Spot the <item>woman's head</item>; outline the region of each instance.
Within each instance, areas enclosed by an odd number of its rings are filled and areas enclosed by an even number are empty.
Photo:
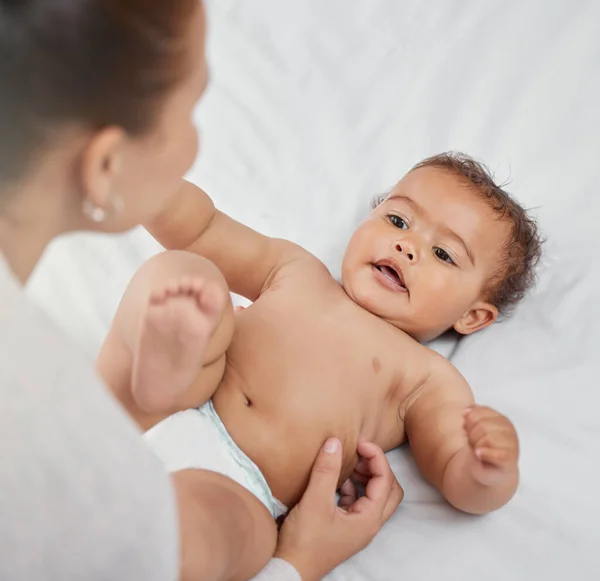
[[[204,58],[204,22],[200,2],[196,0],[164,0],[158,3],[142,0],[0,0],[0,204],[2,192],[22,190],[37,175],[51,176],[54,183],[46,183],[49,198],[65,207],[65,229],[90,228],[95,220],[105,219],[100,227],[106,230],[122,230],[154,217],[175,190],[183,174],[189,169],[197,150],[197,135],[192,120],[193,109],[206,84],[206,66]],[[63,174],[56,165],[65,165]],[[60,189],[60,199],[53,196]]]

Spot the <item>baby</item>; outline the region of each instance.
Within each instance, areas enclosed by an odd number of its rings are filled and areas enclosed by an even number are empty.
[[[497,411],[475,405],[472,392],[461,374],[445,359],[422,344],[450,329],[464,335],[486,328],[522,297],[534,280],[533,269],[540,255],[540,238],[535,224],[521,207],[503,191],[477,162],[461,154],[441,154],[419,163],[378,204],[350,240],[342,263],[342,283],[337,283],[317,257],[288,241],[266,237],[218,212],[205,192],[186,182],[177,197],[148,230],[169,250],[151,259],[137,273],[126,292],[98,360],[99,371],[134,418],[148,431],[148,439],[170,468],[203,467],[227,474],[259,497],[275,518],[298,501],[305,489],[314,458],[326,437],[335,436],[343,443],[342,495],[355,495],[351,477],[360,481],[364,466],[356,451],[361,441],[372,441],[387,451],[408,441],[419,469],[453,506],[470,513],[485,513],[503,506],[515,493],[518,482],[518,438],[512,423]],[[228,289],[254,302],[234,317]]]

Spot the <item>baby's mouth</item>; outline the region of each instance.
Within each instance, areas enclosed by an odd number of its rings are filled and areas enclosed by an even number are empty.
[[[385,260],[371,265],[377,270],[393,285],[404,292],[408,292],[401,269],[390,261]]]

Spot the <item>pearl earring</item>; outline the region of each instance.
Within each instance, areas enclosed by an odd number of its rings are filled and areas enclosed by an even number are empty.
[[[93,204],[88,198],[83,200],[82,207],[82,212],[85,217],[89,220],[93,222],[98,224],[104,222],[107,217],[107,211],[100,207]]]
[[[85,198],[82,203],[82,213],[87,219],[97,224],[105,222],[109,217],[113,217],[120,214],[123,210],[124,206],[123,200],[117,196],[110,201],[110,210],[105,209],[92,203],[88,198]]]

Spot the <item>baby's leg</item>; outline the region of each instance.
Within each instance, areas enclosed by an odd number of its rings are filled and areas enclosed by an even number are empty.
[[[199,375],[205,361],[205,352],[211,337],[220,321],[225,301],[218,286],[207,281],[204,277],[196,275],[168,279],[162,288],[152,291],[142,319],[134,351],[131,387],[134,399],[144,411],[159,411],[167,409],[188,389]]]
[[[153,414],[156,422],[160,417],[190,406],[199,406],[212,396],[222,376],[225,352],[233,334],[233,314],[227,286],[221,274],[213,264],[198,255],[180,251],[164,252],[152,258],[137,272],[126,291],[98,361],[99,371],[128,409],[139,421],[144,414]],[[113,368],[119,361],[126,362],[125,376],[119,377]],[[185,397],[187,391],[193,391],[192,397]],[[127,350],[127,357],[117,353]],[[143,427],[149,427],[144,420]]]
[[[233,581],[250,579],[265,566],[273,554],[277,538],[276,522],[262,503],[247,490],[232,480],[220,474],[203,470],[188,469],[172,474],[180,516],[181,580],[186,581],[201,579],[225,579]]]

